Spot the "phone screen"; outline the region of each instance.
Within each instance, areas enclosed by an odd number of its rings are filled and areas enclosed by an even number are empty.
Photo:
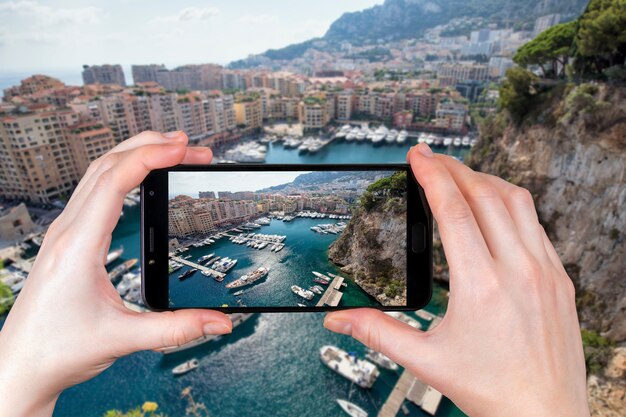
[[[167,173],[169,275],[168,280],[169,308],[202,307],[369,307],[392,306],[402,307],[407,305],[407,172],[399,170],[306,171],[171,171]]]

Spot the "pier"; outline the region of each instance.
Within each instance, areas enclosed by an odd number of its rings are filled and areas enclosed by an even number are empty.
[[[344,281],[344,277],[339,276],[335,276],[332,281],[328,286],[326,290],[316,305],[316,307],[321,307],[325,305],[334,307],[338,305],[343,295],[343,293],[339,291]]]
[[[410,401],[421,408],[425,412],[431,415],[435,414],[442,399],[443,395],[430,386],[425,384],[418,380],[405,369],[383,406],[378,413],[378,417],[396,417],[403,404],[405,399]]]
[[[179,257],[174,256],[170,258],[177,262],[199,270],[207,272],[211,274],[215,278],[221,281],[226,275],[226,274],[216,271],[210,268],[184,259]]]

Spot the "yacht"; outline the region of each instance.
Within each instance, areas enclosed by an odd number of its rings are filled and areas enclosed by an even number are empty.
[[[388,133],[388,129],[383,125],[381,125],[375,132],[373,137],[372,140],[373,144],[379,144],[384,140]]]
[[[434,139],[434,145],[437,146],[441,146],[443,142],[443,138],[439,136],[436,136]]]
[[[197,263],[202,263],[206,261],[216,255],[213,253],[210,254],[204,255],[199,258],[198,257]]]
[[[418,143],[425,143],[426,141],[427,135],[424,133],[420,133],[419,137],[418,138]]]
[[[268,275],[269,268],[264,267],[260,267],[251,273],[244,275],[238,279],[226,285],[226,288],[232,289],[233,288],[238,288],[244,286],[249,285],[263,278]]]
[[[109,280],[114,281],[120,277],[126,272],[130,270],[138,263],[138,259],[130,259],[119,265],[115,267],[112,271],[108,273]]]
[[[471,146],[470,145],[470,138],[467,136],[466,136],[462,138],[462,146],[467,147]]]
[[[358,128],[354,128],[347,134],[346,139],[347,141],[351,141],[355,139],[357,136],[359,132],[359,130]]]
[[[443,146],[447,147],[453,144],[453,139],[449,137],[446,137],[443,142]]]
[[[462,144],[462,139],[459,137],[455,137],[453,141],[453,145],[456,147],[460,147]]]
[[[175,376],[179,376],[187,373],[199,367],[199,361],[195,358],[173,368],[172,372]]]
[[[291,287],[291,291],[295,294],[307,300],[312,300],[315,295],[313,292],[304,289],[296,285],[292,285]]]
[[[192,268],[185,271],[181,274],[178,277],[178,279],[182,281],[183,280],[187,278],[199,270],[195,268]]]
[[[312,271],[313,275],[314,275],[318,278],[326,281],[328,282],[332,281],[330,280],[332,279],[327,276],[316,271]]]
[[[116,260],[123,254],[124,250],[123,246],[119,246],[121,247],[108,253],[105,263],[105,266],[107,266]]]
[[[387,143],[392,143],[396,142],[398,134],[398,131],[394,129],[393,129],[391,130],[390,130],[385,139]]]
[[[427,145],[432,146],[435,140],[435,136],[431,134],[429,134],[428,136],[427,134],[425,141]]]
[[[357,133],[355,139],[360,142],[364,140],[366,138],[368,131],[368,129],[364,127]]]
[[[320,358],[325,365],[340,375],[363,388],[371,388],[375,382],[380,373],[377,367],[373,364],[367,361],[359,359],[343,350],[335,346],[325,345],[320,350]]]
[[[222,273],[226,273],[232,269],[237,264],[238,260],[236,259],[232,259],[228,257],[225,257],[220,261],[214,264],[212,267],[214,270]]]
[[[319,295],[321,295],[324,291],[321,287],[317,286],[312,286],[307,289],[311,292],[315,293]]]
[[[336,133],[335,138],[340,139],[345,138],[350,132],[352,128],[350,125],[346,124],[347,125],[342,126],[338,132]]]
[[[368,348],[366,354],[366,358],[372,362],[384,368],[394,371],[398,370],[398,365],[385,355],[381,353]]]
[[[352,417],[368,417],[368,413],[364,410],[358,406],[346,400],[341,399],[337,399],[336,401],[345,413]]]
[[[400,144],[404,144],[406,141],[408,136],[408,132],[405,130],[401,130],[397,138],[397,143]]]

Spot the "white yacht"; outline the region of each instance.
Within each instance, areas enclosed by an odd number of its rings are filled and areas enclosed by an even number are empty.
[[[398,135],[398,131],[394,129],[390,130],[385,139],[387,143],[395,143]]]
[[[312,291],[306,290],[296,285],[292,285],[291,287],[291,291],[295,294],[307,300],[312,300],[315,295]]]
[[[453,144],[453,139],[449,137],[446,137],[443,142],[443,146],[447,147]]]
[[[425,140],[427,145],[432,146],[435,140],[435,136],[431,134],[430,134],[426,136],[426,140]]]
[[[425,143],[426,141],[427,136],[426,134],[422,132],[419,136],[418,139],[418,143]]]
[[[375,144],[380,144],[385,138],[387,136],[388,130],[384,125],[381,125],[374,133],[374,135],[371,141]]]
[[[356,140],[360,142],[364,140],[366,137],[369,129],[368,129],[365,127],[364,127],[360,129],[355,138]]]
[[[364,410],[358,406],[346,400],[341,399],[337,399],[336,401],[345,413],[352,417],[368,417],[368,413]]]
[[[349,132],[350,132],[352,128],[350,125],[346,124],[347,125],[343,125],[337,133],[336,132],[335,138],[341,139],[346,137]]]
[[[350,141],[355,140],[359,132],[359,128],[354,128],[347,134],[346,139],[348,141]]]
[[[453,141],[453,145],[456,147],[460,147],[462,144],[462,139],[459,137],[455,137]]]
[[[372,362],[384,368],[394,371],[398,370],[398,365],[385,355],[381,353],[368,348],[366,354],[366,358]]]
[[[345,351],[335,346],[325,345],[320,350],[320,357],[323,363],[331,369],[352,382],[363,388],[371,388],[376,380],[380,373],[377,367],[373,364],[367,361],[359,359],[349,354]]]
[[[397,142],[399,144],[404,144],[406,141],[408,136],[408,132],[405,130],[401,130],[399,134],[398,133]]]
[[[199,361],[195,358],[173,368],[172,372],[175,376],[179,376],[187,373],[199,367]]]
[[[470,138],[467,136],[466,136],[462,138],[462,146],[469,147],[470,145]]]

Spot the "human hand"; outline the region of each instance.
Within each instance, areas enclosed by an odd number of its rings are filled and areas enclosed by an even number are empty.
[[[366,309],[339,311],[326,315],[325,326],[330,330],[352,336],[373,349],[383,353],[407,369],[420,380],[430,385],[448,397],[467,414],[474,416],[588,416],[584,357],[574,298],[574,287],[538,220],[530,193],[499,178],[476,172],[447,156],[436,155],[423,143],[409,151],[408,159],[417,180],[422,185],[439,228],[450,271],[450,299],[445,317],[435,329],[427,332],[418,331],[379,311]]]
[[[156,132],[145,132],[121,143],[105,155],[92,163],[62,213],[49,228],[31,272],[0,333],[0,416],[51,415],[57,398],[63,389],[94,377],[107,368],[118,358],[136,351],[180,345],[205,334],[223,334],[232,331],[232,324],[227,316],[219,312],[204,310],[183,310],[172,312],[137,313],[127,309],[109,279],[104,264],[111,240],[111,234],[119,218],[125,195],[138,185],[151,170],[183,163],[190,164],[210,163],[212,155],[208,148],[187,148],[187,136],[180,131],[162,135]]]

